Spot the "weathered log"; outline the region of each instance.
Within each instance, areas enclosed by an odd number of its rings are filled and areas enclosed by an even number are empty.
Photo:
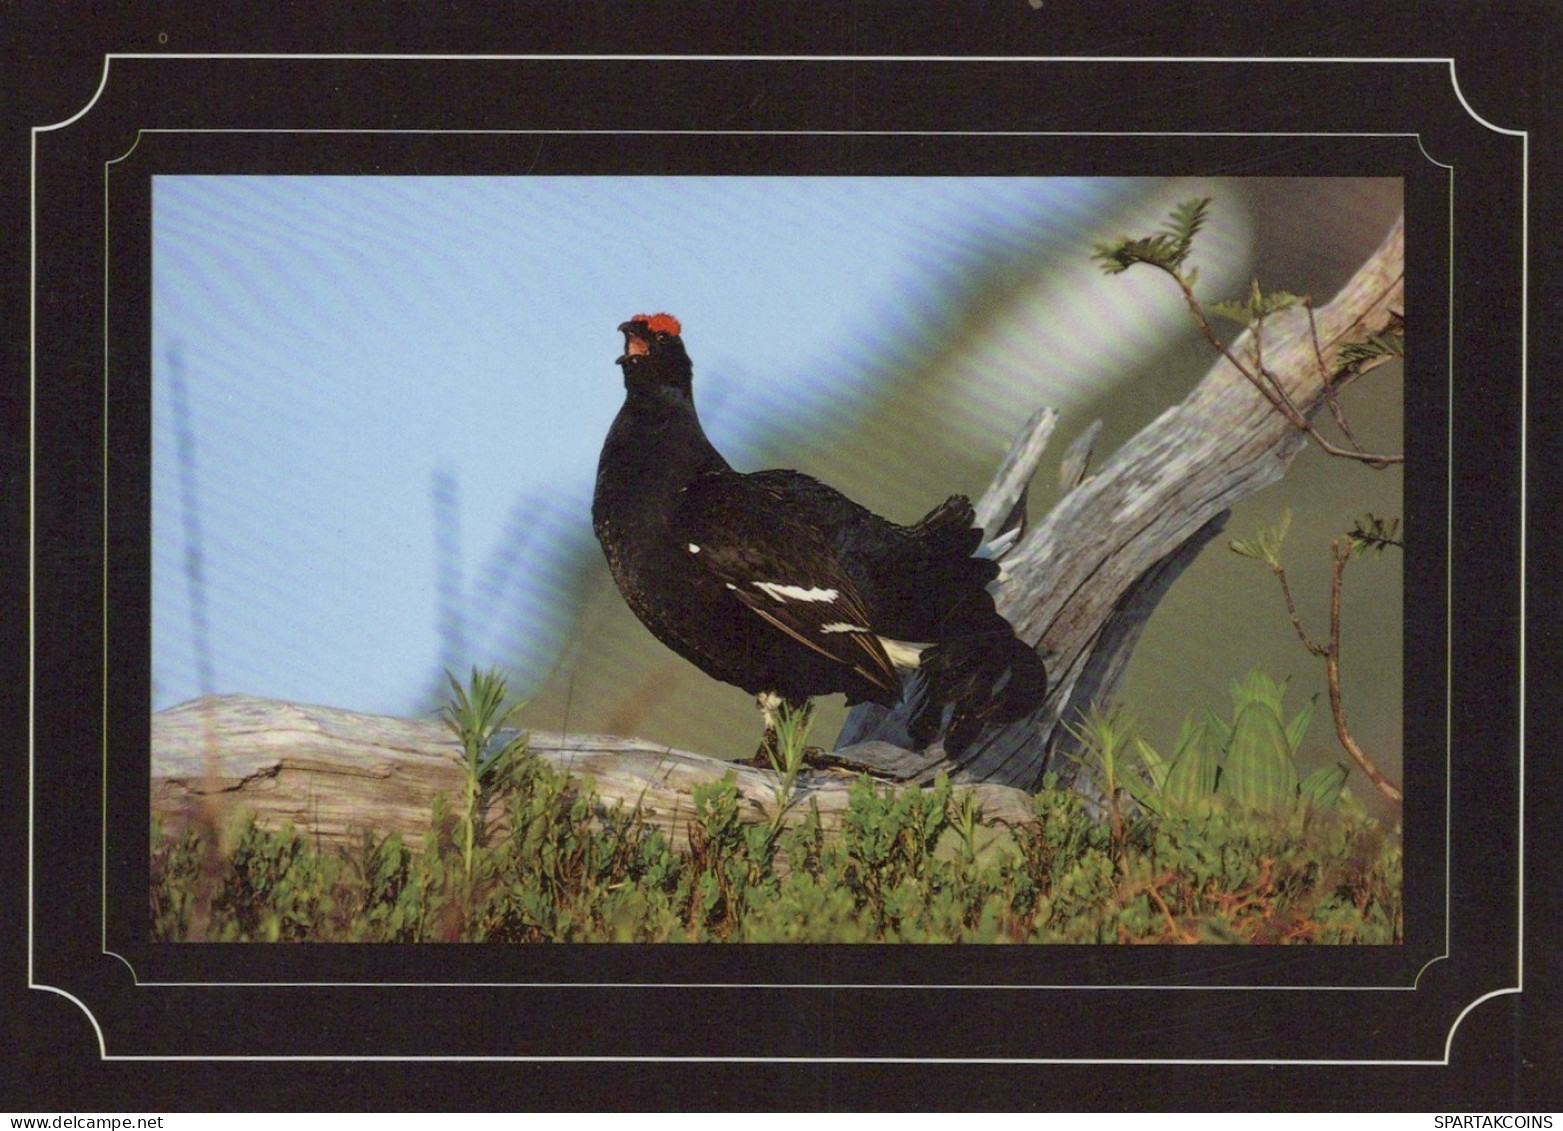
[[[428,828],[436,793],[460,799],[464,780],[459,743],[442,721],[386,717],[237,695],[201,698],[153,715],[152,725],[152,811],[174,832],[200,819],[224,829],[236,813],[252,813],[261,826],[276,829],[284,822],[326,843],[347,844],[367,830],[382,835],[397,831],[416,850]],[[767,821],[777,805],[778,778],[773,772],[625,738],[533,731],[528,746],[547,763],[590,785],[603,812],[619,806],[635,811],[680,847],[687,845],[693,787],[733,773],[745,815]],[[855,773],[805,768],[797,779],[786,819],[799,820],[816,804],[827,833],[838,829]],[[1034,819],[1026,794],[1000,786],[975,786],[985,824],[1014,826]],[[496,831],[503,831],[502,805],[491,800],[487,816]]]
[[[1056,755],[1070,742],[1066,724],[1089,702],[1109,700],[1150,613],[1178,575],[1220,529],[1233,504],[1281,478],[1305,442],[1303,433],[1228,359],[1249,357],[1254,335],[1244,332],[1182,403],[1169,409],[1120,448],[1093,477],[1080,479],[1002,561],[1007,577],[996,593],[997,604],[1022,639],[1038,648],[1048,661],[1050,693],[1031,717],[984,734],[956,760],[935,743],[914,775],[922,781],[943,769],[959,780],[994,782],[1031,790],[1050,769],[1064,782],[1074,780],[1076,765]],[[1403,218],[1334,300],[1313,312],[1318,346],[1308,310],[1300,306],[1268,317],[1263,324],[1263,365],[1305,419],[1324,403],[1340,347],[1384,330],[1404,308]],[[978,508],[990,523],[1013,510],[1017,483],[1027,483],[1041,455],[1038,417],[1028,424]],[[855,707],[839,739],[844,746],[871,740],[906,746],[906,708]],[[1065,462],[1073,479],[1085,460],[1073,449]],[[1169,281],[1170,302],[1180,299]]]

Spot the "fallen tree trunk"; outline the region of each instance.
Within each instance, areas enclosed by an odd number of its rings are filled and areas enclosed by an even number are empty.
[[[327,843],[348,844],[362,832],[399,833],[412,849],[420,848],[436,793],[459,800],[464,780],[459,743],[441,721],[379,716],[237,695],[198,699],[154,715],[152,726],[152,810],[172,832],[198,822],[225,829],[237,813],[253,814],[260,825],[274,829],[285,822]],[[663,831],[677,849],[686,846],[694,786],[734,775],[744,813],[756,820],[769,819],[777,804],[778,779],[773,772],[626,738],[530,731],[528,747],[546,762],[583,783],[589,778],[602,813],[621,805]],[[806,768],[795,783],[787,820],[799,820],[816,804],[826,832],[838,829],[854,773]],[[1028,796],[1019,791],[992,785],[973,786],[986,824],[1011,826],[1033,820]],[[492,800],[487,818],[502,833],[503,807]]]

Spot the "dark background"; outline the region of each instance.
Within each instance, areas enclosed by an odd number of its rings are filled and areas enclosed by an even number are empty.
[[[811,1108],[977,1107],[1134,1110],[1167,1106],[1422,1110],[1558,1107],[1560,1074],[1557,928],[1562,924],[1549,832],[1557,827],[1556,728],[1546,711],[1547,674],[1558,668],[1557,636],[1547,630],[1546,576],[1555,532],[1547,473],[1558,456],[1555,302],[1555,151],[1552,66],[1559,24],[1553,5],[1341,4],[1235,19],[1224,5],[1019,2],[973,13],[972,6],[796,5],[766,10],[752,5],[519,7],[497,16],[485,5],[442,4],[437,15],[386,23],[381,11],[342,6],[328,16],[216,14],[209,6],[151,5],[141,14],[16,3],[0,10],[0,104],[5,114],[3,193],[11,239],[0,301],[7,436],[3,476],[10,560],[4,616],[7,708],[4,875],[6,1059],[0,1067],[0,1109],[44,1111],[407,1107],[546,1108],[560,1107]],[[1108,1065],[599,1063],[407,1064],[103,1062],[86,1014],[59,996],[25,989],[27,806],[28,255],[29,128],[67,119],[92,100],[107,52],[533,53],[913,55],[1454,57],[1462,94],[1486,121],[1530,133],[1529,560],[1532,579],[1528,665],[1537,685],[1529,695],[1525,993],[1487,1001],[1463,1019],[1444,1067],[1319,1068]],[[1492,479],[1493,519],[1473,524],[1469,540],[1482,561],[1519,560],[1513,524],[1504,520],[1513,435],[1491,437],[1502,450],[1461,460],[1462,474]],[[1498,636],[1460,675],[1498,712],[1514,679]],[[1224,89],[1237,114],[1260,113],[1278,128],[1323,126],[1294,120],[1286,80],[1260,90]],[[1479,294],[1515,285],[1509,257],[1463,259]],[[688,1024],[676,995],[648,994],[625,1024]],[[93,631],[68,605],[37,608],[39,636]],[[68,538],[39,547],[39,571],[68,570],[87,549]],[[1512,598],[1515,569],[1467,582]],[[935,1028],[960,1021],[943,1016],[884,1016],[885,1024]],[[768,1000],[752,1016],[788,1018],[788,1001]],[[1190,1031],[1188,1056],[1214,1043],[1209,1033]],[[50,685],[40,677],[37,701],[55,711]],[[1494,851],[1512,842],[1516,829],[1494,829]],[[1494,735],[1510,734],[1513,719],[1493,718]],[[1504,317],[1502,303],[1471,317]],[[194,996],[169,1008],[201,1009]],[[411,92],[410,105],[439,92]]]

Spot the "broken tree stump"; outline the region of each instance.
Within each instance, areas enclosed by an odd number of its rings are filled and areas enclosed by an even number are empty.
[[[1048,663],[1049,693],[1031,717],[986,732],[955,761],[935,742],[912,778],[923,782],[943,770],[959,781],[984,781],[1033,791],[1050,769],[1065,783],[1075,782],[1076,765],[1056,754],[1071,747],[1066,724],[1092,702],[1110,700],[1151,612],[1181,572],[1220,531],[1233,504],[1280,479],[1305,444],[1305,436],[1228,358],[1250,356],[1253,333],[1239,335],[1184,401],[1168,409],[1115,452],[1093,477],[1080,478],[1084,455],[1073,448],[1065,460],[1067,491],[1053,508],[1001,561],[1007,576],[996,592],[997,607],[1024,641],[1041,651]],[[1263,364],[1304,419],[1364,369],[1333,379],[1340,347],[1383,331],[1404,313],[1404,222],[1402,217],[1333,301],[1310,312],[1301,305],[1269,316],[1263,323]],[[977,507],[989,537],[1020,507],[1053,423],[1041,412],[1027,424]],[[864,703],[853,709],[838,741],[846,746],[870,740],[907,746],[905,704],[892,710]]]

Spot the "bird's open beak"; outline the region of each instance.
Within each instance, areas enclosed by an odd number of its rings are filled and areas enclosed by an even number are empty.
[[[649,352],[649,346],[645,339],[637,335],[632,328],[633,323],[625,323],[618,328],[625,334],[625,350],[623,355],[617,360],[622,361],[631,356],[643,355]]]

